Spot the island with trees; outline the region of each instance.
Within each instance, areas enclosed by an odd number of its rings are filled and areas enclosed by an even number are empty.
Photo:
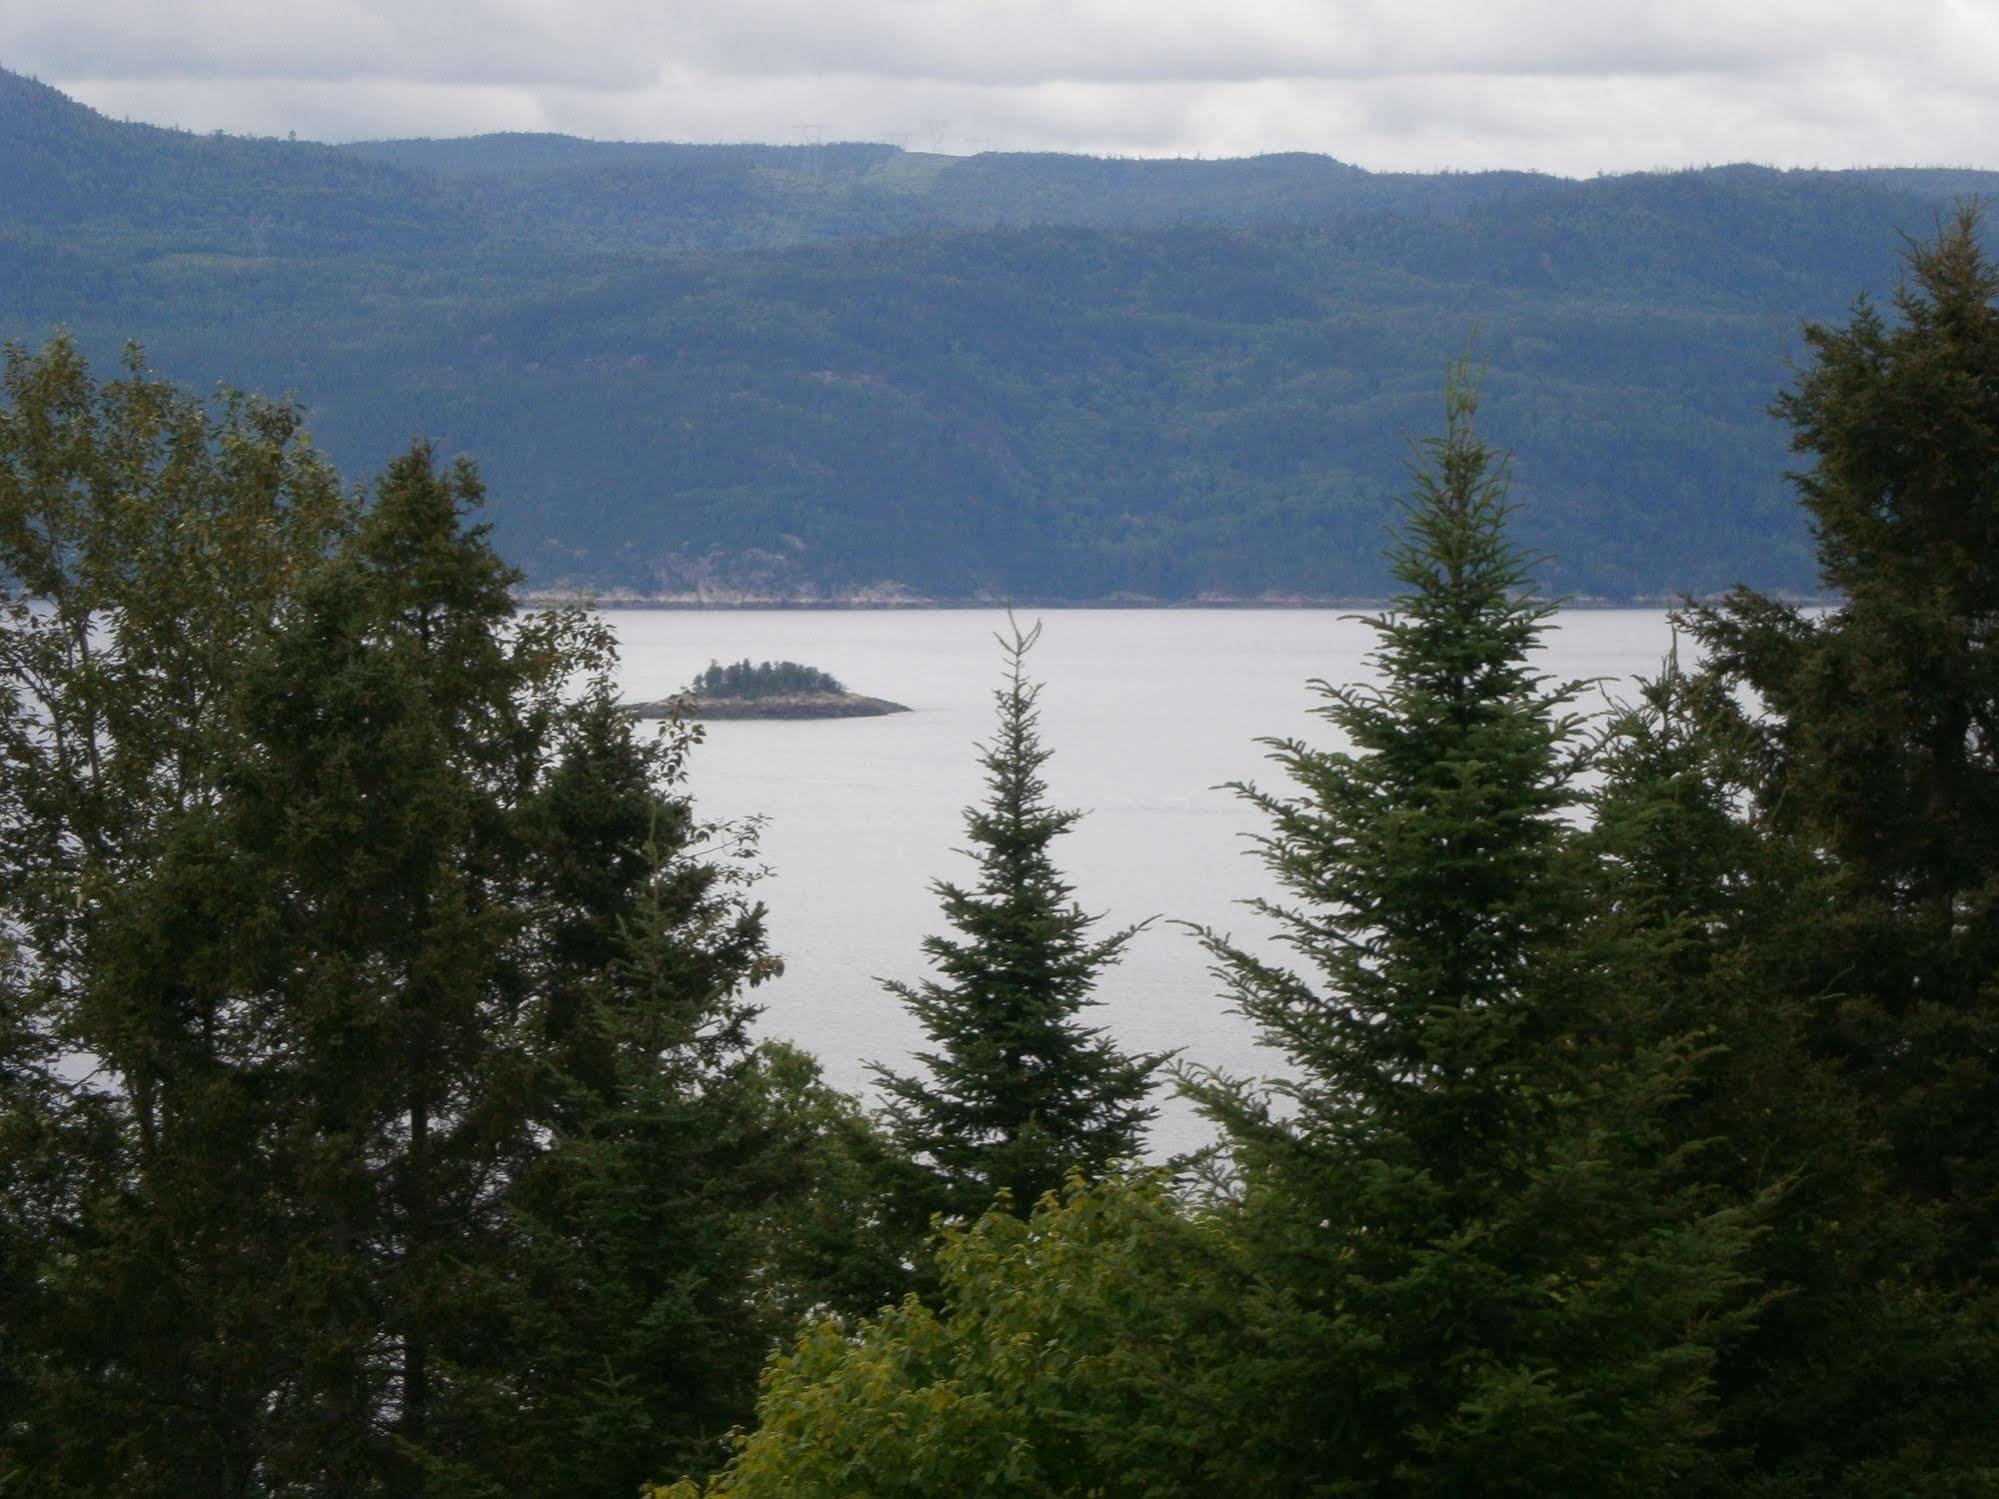
[[[753,662],[746,659],[726,665],[713,661],[682,693],[661,700],[626,705],[626,711],[641,719],[799,719],[871,717],[911,711],[904,705],[852,692],[830,673],[789,660]]]

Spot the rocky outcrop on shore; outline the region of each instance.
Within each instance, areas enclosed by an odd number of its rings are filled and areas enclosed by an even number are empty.
[[[820,719],[882,716],[911,711],[904,705],[851,692],[782,694],[756,697],[710,697],[682,695],[652,702],[625,704],[625,711],[640,719],[684,718],[702,720],[748,719]]]

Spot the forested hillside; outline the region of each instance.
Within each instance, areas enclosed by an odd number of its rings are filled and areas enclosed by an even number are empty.
[[[1439,370],[1474,337],[1486,372],[1485,429],[1512,450],[1524,539],[1559,556],[1545,580],[1563,591],[1627,599],[1749,583],[1782,591],[1813,587],[1805,532],[1786,496],[1784,436],[1763,410],[1801,349],[1797,319],[1839,315],[1856,289],[1889,283],[1880,246],[1999,176],[1955,171],[1779,172],[1744,167],[1575,181],[1522,174],[1377,175],[1318,155],[1168,163],[1002,154],[957,159],[873,145],[693,147],[514,136],[342,146],[201,136],[110,121],[29,80],[0,72],[0,335],[38,343],[60,324],[100,358],[133,337],[175,378],[296,392],[317,440],[345,465],[376,466],[418,432],[487,463],[497,537],[537,584],[659,595],[997,595],[1042,599],[1379,594],[1381,533],[1402,480],[1403,432],[1421,429]]]

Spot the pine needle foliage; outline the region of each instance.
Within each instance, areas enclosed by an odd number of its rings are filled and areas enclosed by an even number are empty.
[[[475,469],[416,443],[352,497],[301,437],[298,412],[245,396],[194,402],[130,359],[125,378],[100,385],[63,339],[37,356],[9,350],[0,387],[0,954],[0,1489],[12,1494],[630,1494],[658,1463],[694,1461],[750,1410],[757,1366],[812,1283],[776,1286],[774,1219],[838,1220],[815,1176],[838,1104],[808,1071],[749,1052],[747,988],[774,968],[742,869],[693,812],[680,778],[688,730],[656,740],[616,708],[609,629],[576,610],[517,615],[509,569],[475,519],[483,492]]]
[[[1745,746],[1744,784],[1751,823],[1795,864],[1811,869],[1817,901],[1783,936],[1798,968],[1809,1052],[1850,1090],[1887,1178],[1863,1215],[1900,1231],[1863,1254],[1845,1216],[1818,1259],[1828,1301],[1782,1374],[1824,1392],[1785,1411],[1800,1492],[1984,1492],[1997,1468],[1988,1393],[1999,1372],[1999,1155],[1991,1123],[1999,1107],[1999,670],[1992,646],[1999,629],[1999,266],[1985,250],[1979,210],[1968,205],[1907,251],[1907,277],[1888,317],[1863,297],[1844,326],[1807,325],[1810,359],[1775,406],[1805,464],[1792,478],[1816,531],[1822,581],[1840,602],[1817,613],[1745,589],[1687,617],[1706,654],[1700,683],[1720,728]],[[1854,1384],[1826,1373],[1858,1363],[1893,1375]]]
[[[1553,606],[1531,588],[1532,560],[1508,540],[1503,460],[1475,433],[1476,385],[1462,363],[1447,384],[1445,434],[1423,442],[1392,563],[1404,590],[1378,620],[1373,685],[1314,684],[1343,749],[1272,740],[1271,756],[1295,784],[1289,795],[1241,788],[1273,824],[1259,850],[1290,899],[1257,903],[1304,971],[1207,934],[1228,996],[1290,1064],[1275,1090],[1197,1074],[1189,1084],[1227,1133],[1243,1170],[1252,1258],[1271,1291],[1269,1349],[1287,1372],[1286,1492],[1338,1494],[1656,1494],[1695,1463],[1707,1425],[1707,1372],[1746,1229],[1742,1215],[1708,1211],[1671,1181],[1662,1117],[1696,1060],[1689,1046],[1633,1047],[1618,1025],[1628,954],[1578,942],[1589,891],[1570,820],[1583,748],[1572,704],[1581,684],[1549,680],[1530,661]]]
[[[1003,1194],[1023,1213],[1077,1168],[1092,1176],[1138,1155],[1153,1108],[1147,1101],[1160,1058],[1126,1055],[1104,1031],[1082,1023],[1102,973],[1119,959],[1138,926],[1099,935],[1054,861],[1050,846],[1083,815],[1049,806],[1042,768],[1051,756],[1039,736],[1038,685],[1027,678],[1025,659],[1041,633],[1038,626],[998,637],[1006,662],[1005,684],[995,692],[998,728],[982,752],[988,799],[964,814],[979,879],[969,888],[941,880],[933,886],[955,936],[931,936],[922,945],[939,976],[916,984],[887,984],[921,1024],[933,1048],[918,1054],[924,1074],[874,1069],[885,1095],[891,1135],[916,1166],[907,1192],[922,1219],[933,1213],[970,1221]]]
[[[1266,741],[1273,760],[1299,788],[1287,796],[1245,784],[1237,788],[1274,826],[1257,844],[1267,864],[1301,904],[1253,903],[1326,978],[1324,989],[1220,939],[1210,943],[1237,1004],[1306,1075],[1280,1090],[1298,1112],[1250,1131],[1276,1145],[1375,1145],[1383,1124],[1448,1180],[1476,1168],[1539,1103],[1531,1091],[1503,1085],[1519,1074],[1525,1049],[1570,1019],[1551,1006],[1573,1003],[1561,992],[1524,1002],[1528,954],[1576,914],[1578,893],[1558,868],[1578,740],[1570,705],[1580,684],[1548,682],[1528,661],[1554,605],[1528,591],[1529,559],[1505,539],[1507,504],[1497,455],[1475,436],[1476,391],[1461,367],[1449,387],[1446,436],[1425,440],[1392,565],[1407,590],[1376,620],[1378,685],[1311,684],[1324,700],[1316,710],[1351,748],[1326,751],[1297,740]]]
[[[1847,998],[1820,1042],[1862,1067],[1895,1144],[1898,1171],[1918,1197],[1947,1207],[1956,1222],[1958,1273],[1989,1278],[1999,1270],[1999,1161],[1988,1124],[1999,1104],[1999,1010],[1992,976],[1999,972],[1999,669],[1992,647],[1999,620],[1999,267],[1980,248],[1978,213],[1966,208],[1930,242],[1912,246],[1894,326],[1863,300],[1846,327],[1808,326],[1813,361],[1774,409],[1793,425],[1793,447],[1810,462],[1794,479],[1816,526],[1823,580],[1844,602],[1821,619],[1747,590],[1691,618],[1718,680],[1759,698],[1764,772],[1756,791],[1771,824],[1820,848],[1839,872],[1838,920],[1823,935],[1830,979]]]

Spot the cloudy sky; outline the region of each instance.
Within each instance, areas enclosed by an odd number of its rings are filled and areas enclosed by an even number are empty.
[[[1740,160],[1789,165],[1919,164],[1999,167],[1999,0],[1077,0],[34,0],[0,4],[0,66],[33,74],[111,115],[185,127],[327,139],[534,129],[620,139],[812,141],[865,138],[945,151],[1044,149],[1137,155],[1238,155],[1289,149],[1319,150],[1375,169],[1530,167],[1575,175]]]

